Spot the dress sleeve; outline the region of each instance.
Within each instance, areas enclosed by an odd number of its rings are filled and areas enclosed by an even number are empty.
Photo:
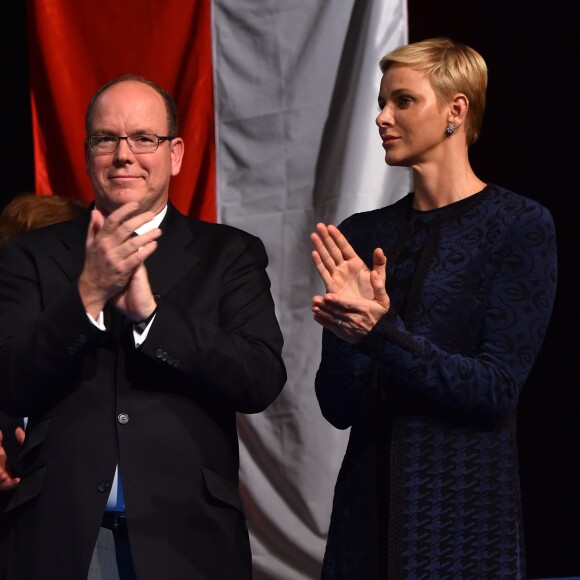
[[[383,371],[383,376],[397,381],[434,401],[443,408],[479,418],[487,423],[494,423],[516,408],[520,392],[531,370],[544,339],[554,303],[557,273],[555,234],[552,218],[546,209],[536,204],[521,211],[487,249],[483,274],[486,287],[485,299],[476,319],[465,317],[470,323],[453,331],[465,336],[465,343],[471,346],[451,351],[441,347],[442,341],[435,341],[430,333],[414,334],[407,329],[398,315],[391,311],[381,319],[370,333],[355,346],[346,345],[334,336],[325,338],[320,366],[316,379],[316,391],[323,414],[335,426],[345,428],[352,422],[354,410],[374,365],[379,365]],[[447,308],[452,311],[454,306],[452,296],[446,295]]]

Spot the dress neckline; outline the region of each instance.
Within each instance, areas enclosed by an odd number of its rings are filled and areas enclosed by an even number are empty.
[[[421,216],[428,217],[438,215],[467,204],[468,202],[472,202],[479,197],[490,187],[487,184],[483,189],[476,193],[443,206],[427,210],[421,210],[413,207],[414,192],[411,192],[409,196],[409,206],[408,208],[413,216]]]

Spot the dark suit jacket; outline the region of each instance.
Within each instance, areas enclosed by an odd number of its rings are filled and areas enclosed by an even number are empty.
[[[251,579],[251,558],[247,528],[238,490],[239,465],[236,414],[262,412],[279,394],[287,378],[281,355],[283,341],[270,291],[266,252],[260,239],[235,228],[185,218],[170,204],[157,251],[146,261],[151,285],[159,297],[157,314],[145,343],[135,349],[130,326],[114,311],[105,311],[106,333],[99,330],[88,320],[75,283],[82,269],[88,216],[25,233],[6,242],[0,251],[0,407],[15,416],[29,416],[26,440],[21,455],[22,479],[5,514],[12,524],[7,542],[7,579],[12,580],[78,580],[86,576],[117,462],[122,473],[131,546],[138,579]]]

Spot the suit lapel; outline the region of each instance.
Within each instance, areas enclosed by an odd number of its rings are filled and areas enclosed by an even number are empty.
[[[191,245],[194,239],[193,233],[189,225],[189,219],[178,212],[170,203],[167,214],[160,226],[163,231],[157,250],[147,259],[146,264],[150,283],[154,293],[162,296],[167,293],[193,268],[199,257],[191,251]]]
[[[76,280],[81,274],[84,262],[86,235],[90,217],[90,210],[87,210],[82,216],[72,221],[62,224],[63,228],[59,236],[61,243],[60,249],[53,254],[54,260],[69,280]]]

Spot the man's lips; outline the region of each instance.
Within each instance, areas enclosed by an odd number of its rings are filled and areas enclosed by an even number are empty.
[[[141,177],[137,175],[133,175],[121,174],[119,175],[110,175],[109,178],[111,180],[131,180],[140,179]]]

